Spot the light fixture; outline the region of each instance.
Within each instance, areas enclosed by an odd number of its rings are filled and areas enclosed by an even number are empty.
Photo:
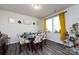
[[[37,10],[38,9],[40,9],[40,5],[38,4],[33,4],[33,6],[32,4],[33,8]]]

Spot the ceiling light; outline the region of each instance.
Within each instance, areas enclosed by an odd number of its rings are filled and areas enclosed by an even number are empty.
[[[33,6],[32,4],[33,8],[37,10],[37,9],[41,9],[40,8],[39,4],[33,4]]]

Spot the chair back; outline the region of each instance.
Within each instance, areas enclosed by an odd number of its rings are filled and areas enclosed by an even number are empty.
[[[42,41],[40,37],[40,34],[38,34],[35,38],[34,43],[38,43]]]
[[[47,34],[43,33],[43,40],[47,39],[46,35]]]
[[[24,39],[19,36],[21,35],[18,36],[20,44],[24,44],[25,40]]]

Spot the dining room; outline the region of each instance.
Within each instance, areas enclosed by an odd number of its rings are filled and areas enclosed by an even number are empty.
[[[79,53],[79,37],[78,33],[79,35],[78,29],[79,31],[79,25],[78,20],[79,22],[78,18],[79,20],[78,14],[79,16],[78,12],[79,8],[78,9],[79,5],[77,4],[0,4],[0,55],[78,55]]]

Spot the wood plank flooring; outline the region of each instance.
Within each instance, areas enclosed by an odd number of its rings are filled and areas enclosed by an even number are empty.
[[[43,47],[43,48],[42,52],[39,48],[36,54],[34,51],[33,53],[26,48],[27,49],[23,48],[23,51],[19,54],[19,44],[15,43],[17,44],[13,44],[8,46],[8,51],[7,49],[6,55],[74,55],[77,53],[71,53],[70,50],[72,49],[68,48],[65,49],[64,46],[58,43],[56,43],[52,41],[47,40],[47,45]]]

